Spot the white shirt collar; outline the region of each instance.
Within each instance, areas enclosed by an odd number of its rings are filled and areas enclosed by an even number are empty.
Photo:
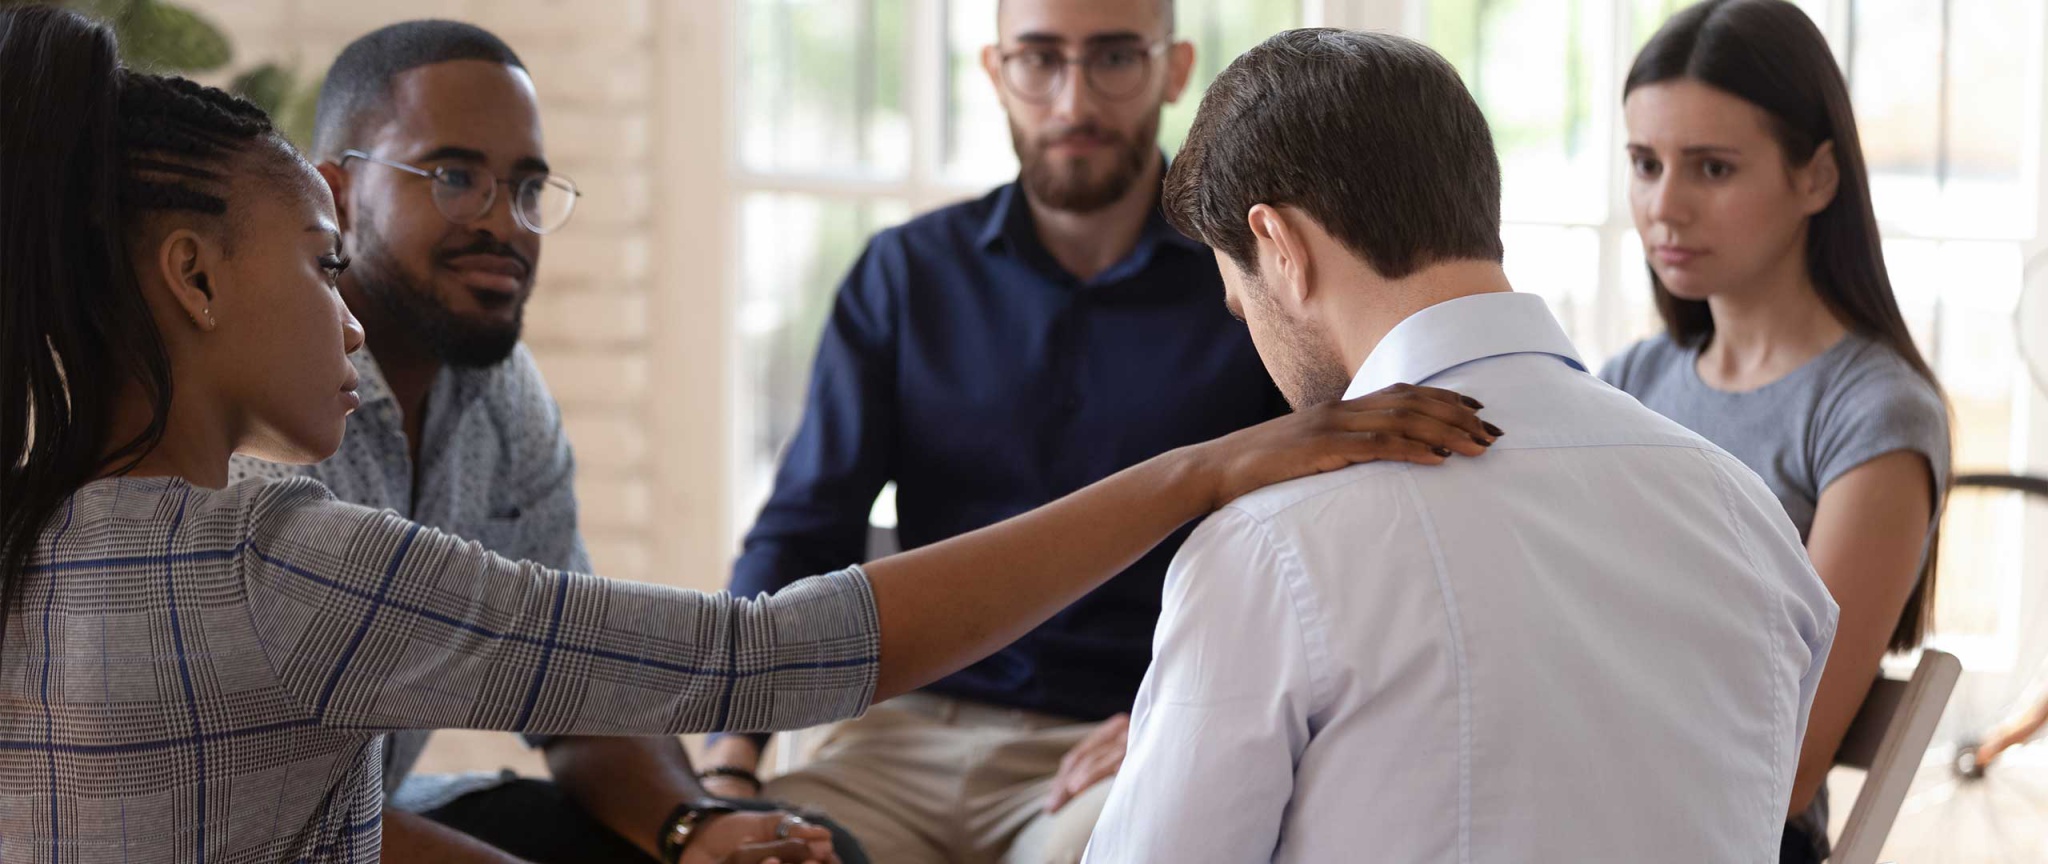
[[[1422,384],[1445,371],[1473,361],[1512,354],[1549,354],[1583,372],[1586,368],[1569,339],[1538,295],[1518,293],[1490,293],[1457,298],[1422,309],[1396,325],[1370,353],[1344,396],[1353,399],[1398,383]]]

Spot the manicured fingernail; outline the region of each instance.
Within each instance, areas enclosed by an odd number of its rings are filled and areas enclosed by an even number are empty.
[[[1493,441],[1477,436],[1472,436],[1472,439],[1481,446],[1486,447],[1490,447],[1493,443]]]
[[[1464,396],[1460,396],[1462,403],[1469,408],[1475,410],[1480,410],[1484,408],[1483,404],[1469,397]]]
[[[1433,452],[1440,457],[1445,458],[1449,458],[1454,455],[1453,451],[1444,447],[1433,447]]]
[[[1490,423],[1482,422],[1482,428],[1486,430],[1491,436],[1498,437],[1504,435],[1503,430]]]

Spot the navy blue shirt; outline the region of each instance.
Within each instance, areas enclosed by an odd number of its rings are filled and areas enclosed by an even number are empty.
[[[1244,325],[1228,315],[1214,257],[1206,247],[1177,233],[1155,209],[1129,255],[1090,281],[1066,272],[1040,244],[1023,192],[1013,183],[976,200],[941,209],[874,237],[839,290],[819,348],[803,420],[782,462],[771,497],[747,538],[730,587],[741,597],[768,591],[863,559],[872,504],[885,482],[896,482],[900,541],[906,549],[940,541],[1033,509],[1166,450],[1221,436],[1288,410],[1255,352]],[[1148,664],[1166,568],[1190,529],[1186,527],[1130,568],[999,653],[927,688],[945,695],[1089,721],[1129,710]]]

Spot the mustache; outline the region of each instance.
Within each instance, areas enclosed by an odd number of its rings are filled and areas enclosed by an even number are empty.
[[[455,259],[475,255],[487,255],[507,258],[516,261],[525,275],[531,275],[533,269],[532,262],[515,248],[488,235],[484,235],[466,246],[452,250],[440,250],[435,253],[436,263],[445,264]]]
[[[1039,136],[1038,145],[1040,150],[1066,143],[1087,140],[1099,141],[1112,144],[1120,144],[1123,140],[1123,136],[1092,121],[1062,125],[1053,127]]]

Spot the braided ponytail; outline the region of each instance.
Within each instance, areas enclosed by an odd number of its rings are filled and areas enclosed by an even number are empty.
[[[0,638],[44,530],[76,489],[107,471],[128,471],[164,438],[172,393],[169,356],[129,264],[126,239],[145,214],[179,211],[217,217],[228,213],[229,163],[236,154],[265,139],[283,145],[262,111],[246,101],[186,80],[131,72],[120,67],[111,30],[63,9],[31,4],[0,10],[0,143]],[[113,393],[139,385],[150,406],[150,423],[131,440],[113,441]]]

